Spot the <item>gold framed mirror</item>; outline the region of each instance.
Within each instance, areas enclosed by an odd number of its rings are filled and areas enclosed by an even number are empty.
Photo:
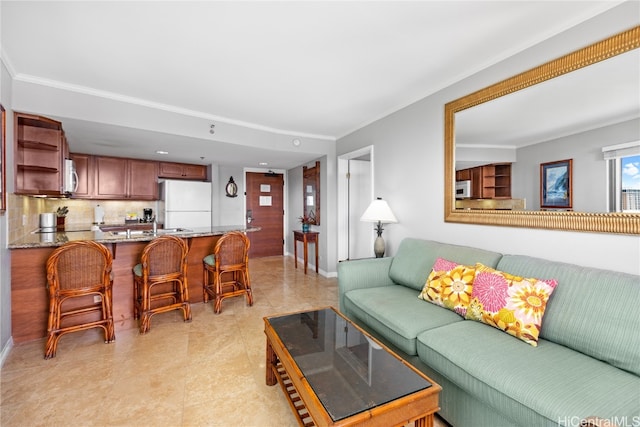
[[[303,209],[304,217],[309,219],[309,224],[320,225],[320,162],[316,160],[315,166],[311,167],[303,166]]]
[[[640,234],[640,213],[563,211],[555,210],[503,210],[498,208],[478,209],[456,208],[456,114],[498,99],[531,87],[535,85],[546,84],[552,80],[628,52],[634,51],[640,47],[640,26],[638,26],[507,79],[446,104],[445,109],[445,221],[449,222],[576,231],[628,234]]]

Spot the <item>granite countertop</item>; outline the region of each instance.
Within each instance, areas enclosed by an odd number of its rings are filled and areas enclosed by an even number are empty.
[[[110,231],[92,230],[94,225],[68,227],[63,231],[44,233],[34,231],[8,244],[9,249],[37,248],[46,247],[56,247],[70,241],[91,240],[100,243],[121,243],[150,241],[157,236],[168,234],[183,238],[202,237],[221,235],[227,232],[234,231],[251,232],[260,230],[260,227],[248,227],[243,225],[221,226],[194,228],[182,228],[165,230],[160,228],[155,236],[151,231],[132,230],[132,235],[127,235],[126,232],[116,233]],[[120,227],[116,224],[110,224],[102,227]],[[123,224],[123,229],[128,226]]]

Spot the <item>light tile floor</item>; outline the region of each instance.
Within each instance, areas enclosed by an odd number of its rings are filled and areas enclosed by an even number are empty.
[[[23,426],[296,426],[297,422],[279,386],[269,387],[265,385],[265,344],[263,316],[325,306],[337,306],[337,280],[295,270],[291,257],[272,257],[251,260],[250,270],[254,295],[254,307],[247,307],[244,298],[227,299],[223,302],[221,314],[215,316],[211,304],[192,304],[193,322],[183,323],[179,311],[153,316],[150,333],[140,336],[133,322],[116,328],[116,343],[103,344],[101,330],[97,329],[65,335],[60,341],[56,358],[43,360],[44,339],[14,346],[1,370],[0,425],[4,427]],[[446,426],[441,420],[436,419],[436,426]]]

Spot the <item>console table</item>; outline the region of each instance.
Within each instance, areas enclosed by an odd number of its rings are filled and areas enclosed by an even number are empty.
[[[299,241],[303,243],[304,271],[305,274],[307,274],[308,257],[308,242],[315,243],[315,269],[318,274],[318,248],[319,232],[313,231],[309,231],[305,232],[298,230],[294,230],[294,254],[295,266],[297,269],[297,242]]]

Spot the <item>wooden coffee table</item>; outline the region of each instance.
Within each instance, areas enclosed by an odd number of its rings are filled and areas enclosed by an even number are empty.
[[[417,427],[432,426],[434,413],[439,410],[438,398],[441,387],[376,340],[332,307],[293,313],[264,318],[267,341],[266,358],[266,384],[271,386],[279,382],[301,426],[349,426],[356,425],[379,426],[392,426],[403,425],[413,421]]]

